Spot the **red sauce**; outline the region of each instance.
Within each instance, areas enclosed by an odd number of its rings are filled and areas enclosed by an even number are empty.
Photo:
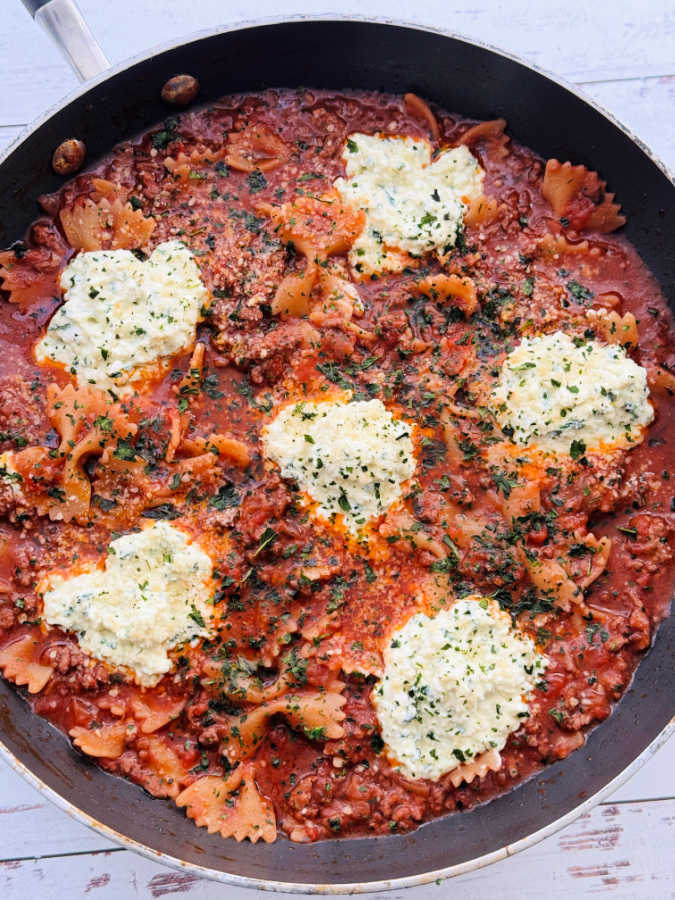
[[[131,778],[155,796],[173,796],[206,775],[219,777],[247,758],[260,795],[272,803],[277,826],[296,840],[408,831],[426,819],[484,802],[580,746],[587,730],[610,714],[667,611],[675,578],[669,541],[673,526],[673,401],[668,391],[653,389],[656,420],[634,450],[588,455],[538,474],[537,509],[515,519],[504,510],[508,499],[483,454],[502,434],[488,415],[471,419],[473,380],[488,382],[520,335],[559,330],[588,337],[587,310],[609,303],[637,319],[640,341],[629,353],[652,374],[675,365],[672,319],[658,286],[624,237],[582,229],[585,216],[603,202],[602,191],[571,201],[569,216],[554,216],[541,191],[545,162],[492,127],[470,147],[486,170],[485,193],[497,202],[493,221],[468,227],[442,270],[473,281],[479,302],[473,315],[420,289],[420,280],[442,268],[427,258],[400,274],[356,283],[366,310],[355,331],[345,321],[278,317],[270,309],[282,278],[304,265],[260,207],[323,194],[344,171],[340,153],[348,135],[357,131],[429,137],[428,122],[411,114],[401,98],[371,93],[288,92],[229,98],[171,121],[138,142],[122,144],[95,171],[79,176],[42,204],[47,211],[4,264],[24,281],[0,306],[0,434],[3,450],[52,449],[24,479],[25,503],[2,487],[0,652],[28,633],[33,641],[32,659],[47,680],[30,698],[35,711],[65,731],[125,725],[118,756],[98,759],[104,769]],[[126,460],[106,462],[94,452],[84,465],[92,496],[86,513],[69,521],[51,519],[35,498],[48,496],[57,512],[65,462],[47,407],[47,385],[69,383],[66,371],[34,364],[32,349],[59,303],[58,274],[72,254],[59,215],[87,198],[101,199],[93,177],[113,182],[122,201],[156,222],[145,250],[176,236],[191,247],[214,299],[197,335],[206,348],[202,374],[189,386],[190,353],[173,360],[169,371],[121,408],[138,428]],[[386,760],[370,695],[390,632],[418,608],[417,587],[432,584],[444,600],[474,592],[494,595],[551,661],[531,704],[531,715],[503,748],[501,769],[469,784],[408,780]],[[52,570],[103,558],[111,538],[144,524],[149,509],[193,535],[216,560],[220,630],[213,639],[175,653],[175,669],[155,687],[141,692],[129,673],[113,670],[80,652],[75,636],[42,624],[37,582]],[[359,398],[379,397],[394,413],[418,423],[416,488],[403,501],[412,530],[396,519],[377,522],[367,549],[346,540],[341,528],[310,516],[298,493],[261,455],[260,432],[277,405],[290,397],[314,396],[337,386]],[[254,746],[242,752],[236,729],[276,688],[281,696],[342,693],[342,738],[301,728],[283,708],[271,715]],[[591,534],[613,541],[607,566],[568,609],[533,586],[521,553],[564,561],[571,581],[581,581],[594,556],[585,539]],[[224,433],[246,444],[252,459],[244,470],[225,455],[208,454],[197,469],[177,468],[193,455],[179,447],[174,461],[166,453],[175,414],[183,415],[187,440]],[[242,152],[257,156],[260,168],[248,173],[224,162],[227,135],[257,133]],[[475,122],[435,109],[442,147],[457,143]],[[449,454],[442,427],[449,397],[463,456]],[[150,709],[175,715],[154,731],[146,726]],[[483,524],[472,538],[460,524],[462,515]],[[115,240],[115,227],[97,234],[105,247]],[[84,416],[78,437],[94,424]],[[168,172],[166,156],[180,166]]]

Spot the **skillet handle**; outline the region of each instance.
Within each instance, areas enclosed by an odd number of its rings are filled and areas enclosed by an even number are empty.
[[[84,81],[94,77],[109,68],[110,64],[81,14],[74,0],[22,0],[25,7],[50,36],[65,56],[80,79]]]

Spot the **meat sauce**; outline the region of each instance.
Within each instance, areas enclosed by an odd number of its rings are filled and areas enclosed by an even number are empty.
[[[556,217],[542,193],[545,162],[496,127],[474,130],[475,121],[434,109],[442,147],[465,141],[486,172],[484,194],[496,201],[493,218],[467,227],[444,263],[415,259],[401,274],[353,280],[365,309],[358,322],[337,316],[279,316],[272,309],[281,279],[302,269],[300,255],[263,209],[324,194],[344,172],[341,151],[350,133],[430,136],[429,122],[401,98],[376,93],[271,92],[233,97],[172,119],[139,140],[118,146],[104,162],[40,201],[45,213],[2,263],[21,284],[0,306],[0,451],[49,448],[31,489],[52,498],[51,514],[1,488],[0,652],[29,634],[30,664],[47,680],[28,698],[36,712],[67,733],[117,726],[118,755],[97,758],[104,770],[129,778],[157,797],[173,797],[206,776],[224,776],[243,764],[273,811],[277,827],[295,841],[408,831],[430,818],[483,803],[581,746],[588,729],[611,714],[667,611],[673,588],[673,403],[667,372],[675,368],[672,317],[654,279],[624,237],[582,227],[589,208],[604,202],[600,194]],[[213,299],[197,332],[206,352],[200,370],[191,380],[192,353],[183,354],[121,407],[138,431],[109,465],[94,453],[83,464],[92,495],[86,516],[57,518],[64,460],[47,406],[47,386],[70,383],[64,368],[35,365],[32,350],[61,301],[57,276],[72,255],[60,213],[102,193],[94,179],[113,184],[120,200],[155,224],[143,252],[166,240],[182,239],[193,252]],[[390,633],[420,607],[420,587],[437,597],[493,595],[551,662],[530,703],[530,715],[502,749],[500,769],[455,786],[448,774],[436,782],[406,778],[387,757],[370,697]],[[604,308],[636,317],[640,341],[628,351],[653,377],[652,400],[657,415],[642,444],[629,451],[590,454],[539,476],[536,508],[511,516],[507,505],[518,477],[503,479],[485,459],[487,449],[503,437],[490,415],[471,416],[473,379],[489,381],[519,336],[562,328],[588,337],[588,308]],[[197,539],[215,561],[217,635],[174,652],[175,669],[154,688],[139,689],[130,674],[89,658],[78,647],[76,636],[42,624],[38,581],[50,572],[104,557],[110,540],[148,521],[165,517]],[[301,496],[262,455],[261,430],[281,402],[336,394],[381,399],[396,415],[415,424],[416,475],[397,515],[385,515],[359,543],[336,524],[315,518]],[[253,710],[288,694],[341,694],[338,728],[299,729],[291,715],[273,708],[253,747],[241,754],[237,730]],[[593,562],[590,534],[612,539],[608,563],[568,608],[534,586],[523,554],[565,559],[570,579],[586,584]],[[221,453],[178,471],[182,453],[168,454],[177,415],[191,440],[224,433],[249,448],[250,463],[243,467]],[[473,313],[419,288],[420,280],[443,271],[473,280],[478,300]],[[239,168],[222,152],[229,135],[254,135],[242,153],[255,163]],[[446,428],[448,400],[461,454],[449,452]]]

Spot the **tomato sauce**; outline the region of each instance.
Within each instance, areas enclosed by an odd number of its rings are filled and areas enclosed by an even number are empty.
[[[33,709],[67,733],[122,725],[118,756],[98,756],[103,769],[131,779],[156,796],[175,796],[205,776],[224,776],[245,759],[260,794],[272,805],[277,828],[296,841],[408,831],[427,819],[482,803],[582,745],[587,730],[612,713],[668,609],[675,579],[672,559],[674,414],[667,374],[675,365],[672,317],[655,281],[623,236],[583,228],[583,204],[556,218],[542,192],[545,162],[498,127],[475,133],[469,147],[486,171],[485,194],[497,202],[494,219],[465,227],[462,239],[444,262],[414,261],[402,274],[354,281],[366,310],[354,330],[344,321],[274,315],[271,304],[283,277],[302,273],[302,257],[261,208],[323,195],[344,172],[340,152],[353,132],[430,136],[427,122],[399,97],[366,92],[270,91],[259,95],[231,97],[172,119],[138,141],[118,145],[107,160],[40,201],[45,212],[2,264],[16,271],[0,308],[0,450],[47,448],[40,475],[24,488],[51,499],[50,511],[17,499],[10,485],[0,490],[0,653],[28,634],[32,683],[19,666]],[[206,351],[199,376],[190,382],[191,353],[173,359],[167,371],[121,405],[121,414],[138,427],[134,437],[105,460],[93,453],[83,462],[92,497],[86,516],[65,521],[57,515],[64,461],[47,407],[47,385],[67,386],[71,376],[61,368],[35,365],[32,350],[61,301],[57,275],[72,255],[60,213],[99,195],[94,178],[113,184],[129,209],[155,222],[146,250],[165,240],[182,239],[193,252],[213,299],[197,334]],[[436,782],[407,780],[387,758],[370,698],[389,634],[421,606],[471,592],[494,596],[551,661],[521,728],[508,739],[500,769],[455,788],[447,775]],[[587,309],[603,307],[636,317],[640,343],[629,353],[654,376],[655,422],[635,449],[593,454],[541,474],[538,510],[513,517],[504,512],[512,488],[486,462],[485,453],[503,437],[488,415],[465,415],[520,336],[563,328],[579,336],[588,332]],[[87,658],[74,636],[42,623],[38,583],[47,573],[103,558],[110,540],[152,519],[166,518],[198,540],[216,562],[218,632],[198,646],[175,651],[174,668],[156,687],[142,691],[126,673]],[[403,503],[405,519],[384,517],[361,543],[311,514],[301,495],[263,457],[260,434],[280,403],[339,392],[360,399],[380,398],[396,415],[416,424],[417,473]],[[609,564],[583,590],[581,603],[567,610],[532,584],[522,553],[545,559],[564,558],[571,580],[584,581],[594,560],[586,536],[611,537]],[[297,727],[291,712],[274,707],[245,754],[236,738],[255,709],[289,695],[341,694],[343,717],[337,731]],[[167,455],[177,415],[190,441],[224,433],[248,447],[251,462],[244,469],[222,453],[192,464],[186,450]],[[441,271],[472,279],[479,304],[471,315],[419,288],[420,279]],[[455,145],[477,123],[434,108],[442,146]],[[225,140],[239,134],[238,150],[249,172],[226,161]],[[449,414],[459,437],[460,457],[449,452],[444,426]]]

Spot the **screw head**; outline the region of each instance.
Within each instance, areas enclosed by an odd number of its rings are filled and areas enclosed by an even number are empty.
[[[182,107],[186,106],[194,100],[198,93],[200,85],[198,80],[192,76],[185,74],[179,74],[171,78],[164,84],[161,94],[163,101],[171,105]]]
[[[80,140],[72,138],[63,141],[55,150],[52,159],[52,167],[55,173],[59,175],[71,175],[78,171],[81,167],[84,161],[86,153],[86,145]]]

